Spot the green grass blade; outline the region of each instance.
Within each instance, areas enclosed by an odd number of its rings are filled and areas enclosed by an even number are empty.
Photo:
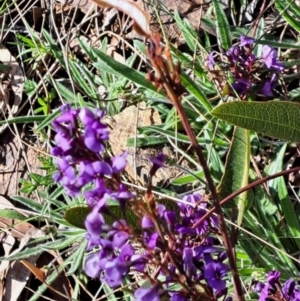
[[[291,238],[293,238],[299,250],[300,246],[300,233],[299,220],[296,214],[293,204],[291,200],[283,177],[280,177],[269,181],[269,187],[270,191],[273,196],[274,200],[278,202],[281,206],[281,210],[285,218],[285,220],[288,226],[287,228]],[[285,143],[277,154],[276,160],[271,165],[269,170],[269,174],[273,174],[282,170],[285,153],[287,145]]]
[[[187,90],[196,97],[196,98],[200,103],[206,110],[208,112],[210,112],[212,110],[212,106],[197,84],[186,74],[184,73],[181,74],[182,83]]]
[[[9,119],[3,120],[0,121],[0,125],[5,124],[11,124],[28,123],[39,122],[44,121],[46,117],[45,116],[41,116],[35,115],[37,116],[22,116]]]
[[[276,2],[275,0],[275,5],[278,10],[287,23],[289,23],[293,29],[298,30],[296,31],[300,32],[300,28],[299,19],[295,19],[292,13],[291,9],[289,9],[292,1],[281,0],[277,0]]]
[[[213,0],[213,4],[216,18],[216,25],[218,40],[219,44],[223,49],[228,50],[231,46],[230,28],[229,25],[228,20],[223,9],[219,0]]]

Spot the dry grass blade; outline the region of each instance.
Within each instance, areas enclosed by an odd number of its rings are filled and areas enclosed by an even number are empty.
[[[128,0],[92,0],[98,5],[104,7],[112,7],[118,10],[123,12],[134,20],[134,24],[133,29],[139,34],[145,37],[149,37],[151,35],[150,24],[150,15],[140,7],[139,8],[138,4],[132,1]]]

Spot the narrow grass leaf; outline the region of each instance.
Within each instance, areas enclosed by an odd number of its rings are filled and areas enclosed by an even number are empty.
[[[198,39],[198,35],[194,28],[191,25],[186,19],[182,20],[177,10],[176,9],[173,16],[179,28],[181,33],[190,49],[194,52],[196,51],[196,48]]]
[[[275,201],[279,202],[281,207],[281,211],[285,218],[285,220],[288,226],[287,228],[289,233],[288,237],[289,236],[293,238],[299,250],[300,247],[300,234],[299,219],[295,211],[293,204],[291,200],[283,177],[279,177],[268,182],[269,188],[272,195]],[[273,174],[282,170],[287,144],[284,144],[281,148],[277,154],[276,158],[270,167],[268,171],[269,174]]]
[[[295,19],[291,10],[290,7],[292,1],[281,0],[277,0],[276,2],[275,0],[275,5],[278,10],[279,11],[281,16],[285,19],[285,21],[291,25],[291,27],[299,32],[300,32],[300,28],[299,19]]]
[[[231,47],[231,43],[230,30],[228,20],[223,9],[219,0],[213,0],[213,4],[215,13],[216,21],[216,25],[218,40],[219,44],[223,49],[227,50]]]
[[[256,102],[248,102],[237,101],[223,104],[222,104],[211,111],[212,115],[237,126],[267,135],[271,137],[292,141],[300,141],[300,104],[298,103],[282,101]]]
[[[84,239],[80,242],[79,241],[79,246],[77,250],[74,253],[74,260],[71,265],[71,266],[66,274],[66,276],[70,276],[74,274],[80,267],[81,263],[82,265],[84,255],[86,251],[87,241],[88,240]]]
[[[125,77],[136,84],[141,86],[152,91],[157,92],[157,88],[155,87],[146,79],[145,74],[139,72],[127,66],[116,61],[112,58],[104,53],[98,50],[94,49],[94,52],[97,57],[100,61],[102,63],[94,63],[94,66],[100,70],[100,71],[104,68],[105,71],[114,74],[120,75]]]
[[[0,261],[6,260],[11,261],[24,259],[41,253],[41,251],[42,251],[40,246],[36,246],[31,248],[26,248],[26,249],[19,252],[13,255],[6,257],[0,257]]]
[[[199,172],[195,172],[195,175],[191,174],[187,175],[177,178],[170,183],[173,185],[179,186],[193,183],[196,181],[198,181],[198,178],[203,178],[204,176],[204,172],[202,171],[197,171]]]
[[[43,119],[39,126],[36,128],[36,132],[39,132],[46,127],[51,125],[51,122],[57,117],[61,114],[61,111],[58,109],[51,114],[47,116],[43,116]]]
[[[77,237],[71,236],[68,238],[64,237],[60,239],[56,239],[55,241],[44,244],[40,246],[41,249],[52,250],[60,250],[70,246],[73,243],[77,240]]]
[[[187,135],[182,134],[178,133],[175,135],[174,131],[169,130],[165,130],[160,127],[156,126],[153,126],[149,127],[143,127],[143,130],[145,130],[145,133],[150,133],[155,132],[164,135],[173,139],[176,139],[181,142],[190,144],[190,141]],[[212,143],[212,142],[216,145],[223,147],[228,147],[228,142],[224,140],[217,137],[212,141],[208,141],[204,138],[197,138],[197,142],[202,145],[204,145],[207,143]]]
[[[199,87],[186,73],[182,72],[181,76],[182,82],[182,83],[187,90],[196,97],[196,98],[200,103],[206,110],[208,112],[210,112],[212,110],[212,106],[208,100],[206,98],[202,91]]]
[[[12,124],[27,123],[40,122],[44,121],[46,117],[45,116],[41,116],[35,115],[37,116],[22,116],[9,119],[2,120],[0,121],[0,125],[5,124]]]
[[[300,44],[295,43],[291,42],[284,42],[284,39],[282,42],[267,40],[269,39],[264,39],[262,40],[257,40],[256,43],[257,44],[267,45],[280,48],[287,48],[296,49],[300,49]],[[285,63],[287,63],[286,61]]]

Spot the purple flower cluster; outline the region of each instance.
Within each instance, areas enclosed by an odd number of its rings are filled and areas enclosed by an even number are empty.
[[[114,180],[118,179],[119,175],[124,169],[126,165],[126,152],[122,155],[111,158],[105,155],[105,144],[108,139],[108,127],[100,120],[104,116],[104,112],[96,109],[94,113],[87,108],[79,109],[72,109],[68,104],[61,108],[62,114],[54,120],[52,124],[56,132],[54,139],[56,146],[51,149],[51,154],[56,157],[55,161],[58,167],[58,171],[53,176],[54,180],[62,184],[70,196],[78,195],[83,187],[91,183],[94,183],[94,188],[84,193],[88,203],[91,207],[95,206],[105,196],[112,195],[114,199],[132,198],[132,194],[124,187],[121,184],[116,191],[113,191],[106,186],[105,178],[108,177]]]
[[[51,152],[56,158],[58,170],[53,176],[56,181],[62,184],[70,196],[78,195],[84,186],[88,185],[83,193],[88,205],[92,208],[85,221],[86,235],[88,242],[87,250],[90,251],[86,258],[84,269],[87,275],[105,282],[113,289],[122,286],[125,278],[130,279],[130,275],[136,275],[152,284],[149,288],[141,287],[132,291],[137,301],[156,301],[166,298],[172,301],[182,301],[206,299],[215,300],[219,298],[227,298],[227,291],[226,284],[229,267],[226,263],[227,258],[223,249],[215,238],[218,228],[218,223],[216,217],[211,217],[194,229],[193,225],[206,213],[206,204],[200,194],[187,195],[176,209],[172,206],[165,205],[155,202],[150,185],[143,199],[135,197],[120,180],[120,174],[126,166],[126,154],[110,158],[106,153],[105,144],[108,139],[108,130],[106,126],[101,120],[104,113],[98,110],[92,111],[88,109],[72,109],[68,106],[63,106],[61,115],[53,122],[53,126],[56,131],[55,140],[56,145]],[[154,164],[149,174],[151,178],[159,168],[164,167],[165,156],[160,155],[150,160]],[[109,199],[116,200],[123,218],[115,215],[108,204]],[[134,224],[128,217],[129,213],[137,215]],[[113,218],[114,222],[107,222],[106,216]],[[108,179],[111,184],[107,185]]]
[[[276,85],[276,80],[277,74],[284,70],[284,65],[280,62],[277,61],[277,53],[275,49],[267,45],[262,46],[262,57],[258,57],[253,54],[253,46],[255,39],[244,36],[241,36],[239,44],[232,47],[226,52],[225,56],[227,57],[228,65],[224,66],[224,62],[222,62],[221,67],[225,71],[229,70],[233,79],[231,82],[231,86],[229,89],[229,94],[234,96],[236,92],[241,98],[250,92],[254,92],[267,97],[273,97],[273,90]],[[211,71],[213,69],[216,61],[215,56],[216,52],[213,50],[209,56],[209,61],[208,66]]]
[[[255,287],[255,291],[259,294],[259,301],[277,300],[280,301],[300,301],[300,292],[299,283],[300,285],[299,279],[297,282],[291,278],[282,285],[280,281],[280,271],[270,271],[267,276],[266,283],[258,282]]]

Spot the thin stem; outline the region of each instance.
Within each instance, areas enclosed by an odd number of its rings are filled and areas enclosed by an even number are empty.
[[[218,197],[215,185],[214,184],[207,164],[202,151],[196,139],[196,137],[188,121],[188,119],[180,101],[182,90],[181,91],[179,68],[171,68],[168,66],[173,65],[171,55],[168,49],[166,49],[165,54],[167,59],[167,63],[162,57],[162,50],[159,42],[159,38],[153,37],[151,44],[152,49],[148,51],[148,56],[156,72],[156,78],[157,84],[163,87],[168,97],[174,105],[181,120],[186,133],[189,137],[191,144],[195,151],[198,157],[198,159],[202,167],[209,189],[211,193],[216,212],[217,213],[223,240],[229,262],[232,272],[235,295],[235,298],[240,301],[244,301],[244,294],[235,259],[234,251],[231,244],[227,230],[221,206]],[[171,71],[177,70],[172,74]]]
[[[272,175],[256,181],[232,193],[221,201],[220,204],[221,206],[224,205],[240,194],[255,187],[275,178],[289,174],[300,170],[300,167],[296,167],[288,170],[282,171]],[[207,219],[215,212],[216,212],[216,207],[213,207],[212,209],[208,211],[205,215],[192,226],[193,229],[197,228],[203,221]]]

